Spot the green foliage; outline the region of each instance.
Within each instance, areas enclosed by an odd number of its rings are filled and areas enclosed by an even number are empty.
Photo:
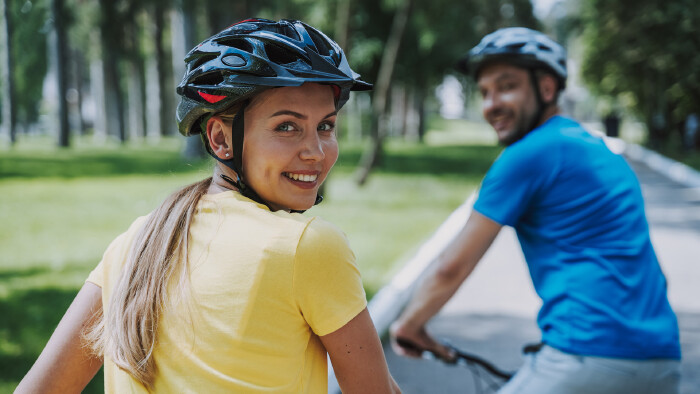
[[[15,104],[17,108],[17,117],[20,122],[30,124],[38,120],[40,99],[42,95],[43,77],[46,73],[48,63],[46,38],[49,29],[48,10],[48,0],[25,0],[23,1],[11,1],[5,2],[9,7],[12,29],[11,39],[12,51],[11,55],[13,64],[12,77],[15,83]]]
[[[633,111],[645,120],[650,130],[654,131],[653,118],[661,116],[665,119],[659,138],[665,139],[689,113],[700,111],[700,39],[696,28],[700,23],[700,3],[695,0],[634,0],[609,1],[601,0],[585,0],[583,10],[584,39],[586,48],[585,59],[582,69],[583,75],[592,90],[600,94],[623,98]]]
[[[411,17],[402,42],[396,66],[395,79],[409,87],[424,93],[441,82],[444,75],[451,73],[457,60],[462,56],[485,35],[500,27],[520,25],[537,28],[537,22],[532,13],[532,6],[529,0],[503,0],[495,1],[487,0],[471,1],[433,0],[431,1],[414,1]],[[375,80],[385,40],[389,33],[397,5],[396,1],[361,0],[353,3],[351,26],[350,60],[369,81]]]

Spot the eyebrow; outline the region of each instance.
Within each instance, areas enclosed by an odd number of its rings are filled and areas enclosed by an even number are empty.
[[[500,75],[496,80],[499,81],[506,79],[517,78],[517,77],[514,73],[507,71]]]
[[[496,77],[494,82],[499,83],[505,80],[513,79],[517,79],[517,75],[509,71],[507,71]],[[481,88],[482,84],[477,84],[477,87]]]
[[[270,118],[278,116],[288,115],[291,116],[304,120],[308,119],[308,116],[302,114],[294,111],[288,110],[282,110],[277,112],[276,112],[270,116]],[[337,115],[338,110],[336,110],[332,112],[323,117],[323,119],[324,119]]]

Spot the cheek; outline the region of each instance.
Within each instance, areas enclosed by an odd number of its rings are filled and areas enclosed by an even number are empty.
[[[337,140],[333,140],[328,142],[324,150],[325,154],[325,158],[330,168],[334,165],[338,158],[339,154],[339,149],[338,145]]]

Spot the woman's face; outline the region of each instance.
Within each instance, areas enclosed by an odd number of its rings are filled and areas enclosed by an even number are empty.
[[[337,113],[334,102],[332,86],[308,83],[298,87],[284,87],[267,90],[255,97],[245,111],[245,123],[242,165],[246,181],[268,205],[273,210],[306,210],[314,205],[319,187],[338,158],[338,148],[335,126]]]

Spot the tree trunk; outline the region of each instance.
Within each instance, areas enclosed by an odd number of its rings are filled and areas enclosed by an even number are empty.
[[[172,30],[173,64],[173,68],[175,83],[178,85],[185,71],[184,57],[186,56],[188,50],[196,44],[192,27],[194,22],[194,3],[190,0],[181,0],[179,6],[174,8],[172,16]],[[186,139],[185,147],[182,153],[183,157],[189,160],[202,158],[206,156],[206,152],[203,147],[199,136],[191,136]]]
[[[129,62],[129,67],[128,90],[127,94],[128,100],[127,104],[128,110],[129,137],[135,139],[140,139],[145,137],[144,119],[144,95],[143,88],[144,84],[143,69],[139,58],[132,58]]]
[[[424,143],[424,140],[426,132],[425,109],[425,94],[421,88],[415,96],[414,102],[417,113],[417,118],[418,126],[417,124],[418,140],[420,143]]]
[[[379,69],[373,97],[371,132],[371,145],[363,154],[359,166],[357,180],[358,185],[364,185],[368,178],[371,171],[380,159],[383,149],[383,140],[385,135],[387,112],[387,104],[393,71],[404,31],[408,21],[412,7],[412,0],[404,0],[397,9],[385,47]]]
[[[54,33],[54,41],[51,46],[55,52],[52,57],[54,64],[54,69],[56,73],[57,89],[58,142],[58,146],[62,147],[66,147],[70,146],[70,129],[68,117],[67,93],[68,77],[68,68],[66,62],[68,58],[67,53],[67,28],[65,25],[64,12],[64,0],[52,0],[51,5],[51,13],[53,17]]]
[[[102,95],[95,100],[101,104],[97,109],[101,117],[99,124],[102,129],[96,129],[98,139],[105,139],[109,136],[116,136],[121,142],[125,142],[126,138],[123,122],[123,98],[119,83],[120,77],[118,66],[118,61],[122,52],[119,40],[120,33],[112,31],[121,27],[118,22],[114,20],[117,13],[114,0],[100,1],[101,20],[99,26],[99,42],[101,57],[100,62],[95,64],[100,66],[100,71],[95,70],[95,75],[101,77],[101,86],[96,90]]]
[[[141,50],[140,39],[143,34],[140,22],[142,15],[136,7],[136,3],[131,3],[129,8],[125,11],[124,20],[124,58],[126,62],[127,69],[126,88],[126,124],[128,128],[127,138],[137,140],[141,140],[145,135],[145,99],[144,62]]]
[[[0,44],[0,82],[2,85],[2,91],[0,94],[0,100],[2,104],[2,129],[5,134],[4,138],[13,146],[16,141],[16,110],[14,104],[15,91],[14,84],[14,80],[12,76],[12,48],[11,35],[12,27],[10,13],[10,4],[5,0],[0,0],[0,35],[1,39]]]
[[[334,37],[339,46],[347,53],[348,49],[349,23],[351,3],[350,0],[338,0],[337,3],[335,27]]]
[[[83,111],[84,92],[85,58],[82,51],[77,50],[73,50],[74,64],[74,82],[77,93],[76,98],[76,115],[79,134],[82,136],[86,134],[87,127],[86,126]]]

